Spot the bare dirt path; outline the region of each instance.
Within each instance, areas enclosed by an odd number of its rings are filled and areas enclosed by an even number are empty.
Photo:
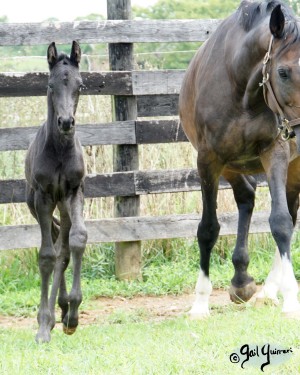
[[[143,320],[154,321],[158,321],[182,315],[188,311],[193,303],[194,294],[184,294],[177,296],[162,296],[158,297],[152,296],[138,296],[130,299],[118,297],[114,298],[110,298],[102,297],[88,302],[88,308],[84,309],[80,309],[80,325],[89,325],[102,323],[111,319],[116,320],[118,313],[123,314],[141,316]],[[36,317],[26,317],[4,316],[0,316],[0,328],[32,328],[37,326]],[[221,306],[229,305],[230,301],[228,292],[224,290],[213,290],[210,300],[210,305]]]

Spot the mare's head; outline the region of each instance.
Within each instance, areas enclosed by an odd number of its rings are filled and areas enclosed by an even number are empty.
[[[265,72],[265,79],[269,80],[274,93],[275,99],[269,89],[267,89],[265,84],[265,98],[268,105],[274,113],[289,120],[294,120],[300,117],[300,25],[299,20],[295,17],[287,6],[277,1],[267,1],[273,7],[270,16],[269,27],[271,34],[269,48],[269,59],[266,63]]]
[[[53,111],[52,115],[53,121],[57,127],[60,134],[65,135],[74,134],[75,128],[75,115],[79,98],[80,91],[83,86],[82,79],[79,70],[79,65],[81,57],[81,50],[79,44],[73,40],[70,57],[63,53],[58,54],[54,41],[49,45],[47,53],[47,59],[48,61],[50,74],[48,84],[48,98],[50,106],[49,110]]]

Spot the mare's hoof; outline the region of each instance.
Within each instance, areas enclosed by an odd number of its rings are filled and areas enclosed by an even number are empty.
[[[71,335],[75,333],[77,327],[68,327],[64,325],[63,326],[63,332],[68,335]]]
[[[210,315],[209,309],[206,307],[196,305],[196,306],[194,305],[188,313],[189,318],[192,320],[201,320],[209,317]]]
[[[231,301],[238,304],[246,302],[253,296],[256,291],[256,285],[254,281],[252,281],[244,287],[242,288],[238,288],[232,285],[231,286],[229,290],[229,293]]]
[[[255,298],[255,301],[254,306],[260,308],[258,307],[269,306],[278,306],[279,304],[279,300],[277,298],[265,297],[259,297],[259,296]]]
[[[288,319],[300,320],[300,310],[296,310],[298,311],[288,312],[283,312],[283,316]]]

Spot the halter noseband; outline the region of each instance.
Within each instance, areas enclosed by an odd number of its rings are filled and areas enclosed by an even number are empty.
[[[279,115],[280,123],[279,129],[282,133],[282,139],[285,140],[295,137],[295,133],[293,129],[294,126],[300,125],[300,118],[295,119],[290,121],[286,117],[275,95],[270,81],[270,77],[269,73],[270,69],[271,51],[274,38],[272,34],[269,44],[268,50],[264,58],[262,71],[263,79],[260,84],[263,88],[263,93],[265,102],[269,107],[271,109],[267,99],[267,91],[268,91]]]

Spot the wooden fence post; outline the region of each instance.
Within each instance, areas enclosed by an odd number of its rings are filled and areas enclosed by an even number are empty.
[[[115,244],[115,260],[116,278],[124,280],[141,279],[141,241],[131,242],[120,242]],[[133,47],[133,43],[116,43],[114,44],[109,44],[109,55],[110,69],[120,71],[129,71],[134,69]],[[137,170],[139,168],[138,149],[138,145],[123,145],[119,146],[114,146],[114,172]],[[114,116],[116,121],[136,120],[137,116],[137,101],[135,96],[121,96],[117,95],[113,97]],[[139,216],[140,206],[140,202],[139,195],[135,197],[115,197],[115,217]],[[125,20],[131,18],[131,0],[107,0],[107,18],[111,20]]]

